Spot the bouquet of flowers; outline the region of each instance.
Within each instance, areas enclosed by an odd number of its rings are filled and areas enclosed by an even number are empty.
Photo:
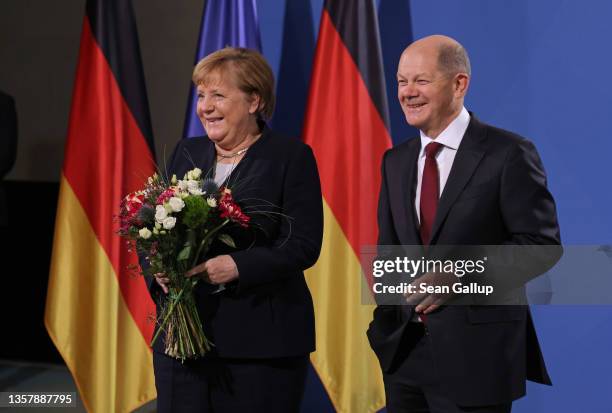
[[[119,218],[120,226],[119,235],[127,239],[129,247],[136,250],[139,256],[149,264],[144,268],[133,268],[146,277],[161,273],[170,280],[169,291],[161,303],[157,320],[159,327],[151,343],[155,343],[161,331],[165,331],[165,354],[182,360],[200,357],[210,350],[211,344],[204,334],[196,305],[193,291],[199,277],[186,278],[184,274],[198,263],[208,250],[214,240],[218,240],[235,248],[234,240],[227,234],[220,232],[228,224],[233,223],[245,228],[249,226],[250,217],[244,214],[239,206],[234,200],[230,189],[226,187],[219,188],[212,179],[203,179],[201,170],[196,168],[186,173],[183,179],[178,181],[175,175],[169,180],[157,174],[149,177],[144,188],[128,195],[121,201]]]

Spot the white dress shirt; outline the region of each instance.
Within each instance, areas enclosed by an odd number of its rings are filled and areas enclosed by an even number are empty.
[[[434,141],[444,145],[439,151],[436,158],[439,174],[439,196],[442,194],[455,158],[456,154],[470,121],[470,115],[464,106],[459,114],[435,140],[430,138],[420,131],[421,147],[418,158],[418,165],[417,184],[415,200],[415,206],[420,224],[420,197],[423,171],[426,157],[425,148],[429,143]]]

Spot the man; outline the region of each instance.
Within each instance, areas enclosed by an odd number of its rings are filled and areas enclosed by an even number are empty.
[[[470,63],[465,49],[453,39],[438,35],[424,38],[413,43],[402,54],[398,68],[398,98],[408,123],[420,130],[420,139],[412,139],[388,151],[383,158],[381,191],[379,202],[379,245],[423,245],[430,249],[440,245],[560,245],[560,237],[554,201],[546,186],[546,176],[540,159],[532,143],[517,135],[485,124],[466,111],[463,104],[470,80]],[[450,297],[444,295],[410,294],[404,306],[378,306],[368,332],[369,340],[382,365],[388,412],[510,412],[513,400],[525,395],[525,379],[550,384],[528,307],[519,305],[477,306],[441,305]],[[422,278],[433,284],[445,278],[428,272]],[[524,297],[524,285],[518,287]]]

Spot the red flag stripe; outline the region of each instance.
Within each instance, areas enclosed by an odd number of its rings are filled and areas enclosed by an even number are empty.
[[[154,162],[149,148],[129,108],[124,100],[108,63],[92,35],[89,21],[85,17],[81,41],[80,56],[74,90],[64,166],[64,174],[77,196],[100,243],[107,254],[117,276],[123,297],[139,329],[147,341],[151,336],[153,324],[147,321],[147,316],[156,310],[148,294],[144,280],[134,278],[125,268],[129,265],[137,262],[135,254],[127,252],[116,233],[117,225],[112,218],[118,214],[119,202],[126,192],[136,190],[154,170]]]
[[[305,141],[311,145],[318,162],[323,194],[357,256],[362,245],[375,245],[377,233],[376,220],[377,197],[380,186],[380,165],[384,151],[391,147],[391,139],[383,121],[369,94],[368,89],[354,61],[325,10],[322,14],[318,45],[314,63],[309,102],[304,131]]]

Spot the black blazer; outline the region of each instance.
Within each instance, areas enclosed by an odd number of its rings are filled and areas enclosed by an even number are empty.
[[[546,186],[546,178],[542,163],[533,144],[518,135],[481,123],[472,115],[468,128],[459,147],[447,182],[440,199],[432,230],[431,245],[500,245],[504,244],[531,245],[560,244],[560,235],[554,201]],[[550,384],[528,306],[446,306],[427,316],[427,323],[440,381],[451,398],[460,405],[490,405],[508,402],[525,395],[525,379]],[[417,159],[420,148],[420,138],[410,140],[387,151],[384,156],[378,214],[379,232],[378,245],[421,245],[417,217],[414,205],[417,175]],[[411,317],[413,308],[377,306],[367,336],[385,372],[392,372],[398,362],[395,357],[404,337],[404,330]],[[522,282],[534,274],[526,274]],[[551,259],[551,265],[560,257]]]
[[[312,299],[302,272],[316,263],[320,252],[323,228],[322,196],[316,162],[311,148],[297,139],[280,136],[264,126],[262,136],[251,146],[232,174],[229,185],[235,198],[251,218],[249,232],[237,227],[229,230],[238,248],[233,250],[219,242],[211,247],[210,256],[229,253],[235,261],[239,272],[239,279],[229,285],[226,291],[212,295],[211,291],[217,288],[200,281],[196,293],[205,333],[214,344],[212,355],[234,358],[272,358],[305,355],[315,350],[314,313]],[[169,174],[176,174],[179,179],[189,170],[197,166],[205,173],[212,171],[216,154],[214,146],[206,136],[181,140],[176,147],[168,167]],[[162,335],[154,345],[154,350],[163,352]],[[159,294],[159,287],[150,282],[153,295]],[[276,214],[263,215],[253,211],[268,211]]]

